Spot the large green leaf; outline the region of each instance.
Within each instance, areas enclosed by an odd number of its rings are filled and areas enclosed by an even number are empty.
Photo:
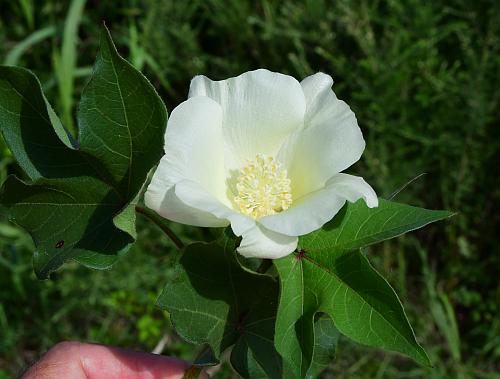
[[[378,208],[369,209],[362,200],[354,204],[348,204],[334,220],[319,230],[299,239],[299,252],[273,262],[280,275],[281,292],[276,324],[275,340],[277,349],[292,366],[296,376],[305,377],[313,361],[313,343],[314,337],[313,322],[316,312],[324,312],[332,318],[337,329],[343,334],[360,343],[402,353],[425,365],[430,363],[425,352],[417,342],[397,296],[386,280],[375,271],[359,248],[390,238],[450,216],[451,212],[427,210],[381,200]]]
[[[162,142],[167,116],[163,103],[145,77],[118,55],[107,29],[103,28],[99,52],[90,81],[83,92],[78,112],[79,137],[77,142],[65,130],[43,95],[39,82],[31,72],[17,67],[0,67],[0,131],[27,178],[10,177],[3,186],[0,196],[0,203],[7,208],[11,220],[27,230],[33,236],[37,249],[34,261],[36,274],[43,279],[71,257],[93,268],[107,268],[128,248],[135,238],[133,206],[150,169],[160,158],[163,146]]]
[[[219,240],[209,244],[195,243],[186,248],[177,264],[177,278],[166,286],[158,301],[160,307],[169,311],[176,330],[185,340],[197,344],[209,344],[217,358],[228,347],[235,345],[231,355],[232,366],[244,377],[253,378],[265,375],[270,378],[288,378],[281,358],[274,348],[274,328],[278,294],[278,284],[271,277],[250,271],[241,266],[235,256],[235,239],[224,236]]]

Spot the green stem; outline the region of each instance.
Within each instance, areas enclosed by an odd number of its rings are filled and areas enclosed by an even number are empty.
[[[159,227],[169,238],[175,245],[180,251],[184,248],[184,244],[176,234],[166,225],[166,221],[154,211],[147,208],[144,208],[140,206],[135,206],[136,212],[141,214],[147,218]]]

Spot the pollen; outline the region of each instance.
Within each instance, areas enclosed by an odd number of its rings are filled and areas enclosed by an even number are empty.
[[[291,182],[287,175],[287,171],[280,166],[272,157],[262,154],[258,154],[254,160],[248,162],[246,166],[241,169],[237,178],[236,189],[238,194],[234,198],[234,202],[242,213],[256,219],[266,216],[272,215],[288,209],[292,205]]]

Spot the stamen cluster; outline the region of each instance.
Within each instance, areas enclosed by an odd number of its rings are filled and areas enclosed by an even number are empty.
[[[255,219],[278,213],[289,208],[292,203],[291,182],[287,175],[287,171],[281,168],[280,164],[273,159],[275,158],[262,154],[258,154],[254,160],[248,162],[248,164],[240,170],[240,174],[237,179],[236,189],[239,194],[233,199],[241,212]]]

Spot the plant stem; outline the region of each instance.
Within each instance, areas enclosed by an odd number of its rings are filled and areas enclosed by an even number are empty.
[[[166,221],[154,211],[140,206],[135,206],[136,212],[141,214],[147,218],[159,227],[168,237],[175,245],[180,251],[184,248],[184,244],[176,234],[166,225]]]

